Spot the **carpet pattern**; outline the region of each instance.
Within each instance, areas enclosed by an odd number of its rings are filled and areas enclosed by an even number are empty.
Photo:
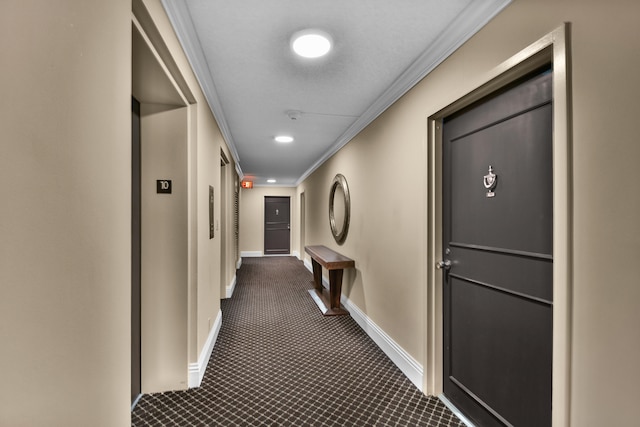
[[[132,426],[456,426],[464,426],[437,398],[424,396],[401,372],[349,316],[323,317],[306,290],[313,288],[313,278],[302,262],[292,257],[269,257],[265,258],[245,258],[237,274],[237,282],[233,298],[222,301],[223,323],[201,386],[197,389],[143,395],[132,413]]]

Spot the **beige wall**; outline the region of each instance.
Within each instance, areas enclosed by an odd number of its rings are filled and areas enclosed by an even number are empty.
[[[220,289],[221,297],[225,298],[235,282],[236,268],[239,258],[236,248],[235,240],[236,236],[235,231],[235,218],[234,214],[235,198],[236,191],[239,191],[239,182],[237,174],[235,170],[235,164],[230,154],[226,148],[226,147],[220,149],[224,151],[225,158],[230,162],[223,167],[221,167],[220,204],[219,230],[215,231],[220,235],[221,243],[221,270]]]
[[[191,299],[195,293],[195,260],[197,252],[193,250],[193,225],[197,220],[193,201],[197,196],[193,191],[195,171],[193,164],[196,119],[195,106],[187,106],[191,92],[185,83],[181,89],[175,82],[179,71],[167,72],[166,61],[171,59],[169,53],[159,54],[161,38],[150,24],[150,19],[137,2],[134,6],[132,68],[132,94],[141,104],[141,172],[142,176],[141,197],[142,206],[141,221],[141,391],[145,393],[188,388],[187,366],[197,352],[194,336],[196,331],[195,310],[189,309],[197,303]],[[172,180],[172,194],[156,194],[156,182],[159,178]]]
[[[176,81],[183,81],[186,87],[181,89],[193,96],[193,118],[191,122],[191,137],[195,139],[192,143],[189,161],[190,174],[195,172],[196,182],[192,184],[195,189],[194,195],[196,199],[190,225],[190,251],[194,252],[191,260],[195,278],[190,278],[190,282],[195,281],[189,293],[189,362],[194,363],[198,361],[220,310],[221,291],[224,286],[223,278],[231,279],[235,273],[235,261],[227,255],[222,266],[222,253],[228,253],[234,241],[229,238],[225,238],[225,247],[221,248],[223,232],[228,236],[229,228],[221,231],[220,224],[222,200],[221,194],[233,194],[233,182],[235,175],[235,167],[221,132],[177,39],[163,8],[160,0],[142,0],[170,56],[165,61],[173,61],[177,70]],[[218,224],[214,239],[209,239],[209,185],[214,186],[215,200],[214,204],[215,210],[214,215]],[[225,152],[231,163],[225,167],[228,180],[225,180],[226,190],[221,192],[220,150]]]
[[[0,52],[3,58],[3,95],[0,101],[1,128],[0,185],[0,325],[0,374],[0,425],[25,426],[58,425],[126,426],[130,421],[131,132],[132,56],[132,1],[63,0],[52,2],[9,0],[0,5]],[[169,292],[147,307],[155,306],[160,335],[149,337],[160,347],[168,345],[173,363],[145,364],[156,373],[176,376],[160,387],[176,388],[175,379],[185,381],[189,363],[197,362],[220,306],[220,238],[208,239],[208,185],[220,186],[219,152],[227,147],[158,0],[135,1],[134,8],[144,4],[154,25],[142,24],[153,44],[162,41],[161,57],[172,62],[168,68],[191,105],[179,121],[183,143],[185,118],[189,136],[181,156],[183,174],[172,183],[180,189],[179,266],[164,265]],[[177,93],[153,67],[147,80],[159,83],[153,102],[175,103]],[[162,219],[154,216],[147,227]],[[142,106],[149,113],[149,101]]]
[[[215,218],[219,218],[220,178],[219,168],[220,158],[220,145],[223,141],[219,129],[207,110],[206,102],[202,98],[198,106],[198,122],[197,133],[198,137],[197,154],[198,181],[197,188],[198,195],[197,214],[197,292],[195,298],[197,302],[195,320],[197,324],[196,351],[193,356],[198,357],[204,346],[212,325],[210,319],[215,320],[220,308],[220,253],[220,233],[216,230],[214,239],[209,239],[209,185],[213,186],[215,199],[214,204],[216,210],[214,214]],[[192,357],[191,362],[195,361]]]
[[[298,209],[296,193],[296,189],[287,187],[280,188],[276,187],[255,187],[251,189],[241,189],[240,196],[240,248],[241,252],[263,253],[264,249],[264,198],[267,196],[282,196],[291,198],[290,204],[291,212],[291,238],[290,242],[291,256],[298,249],[295,242],[299,240],[297,228],[299,223],[298,216]]]
[[[640,192],[635,188],[640,180],[640,170],[635,165],[640,154],[634,117],[639,113],[640,86],[636,78],[640,60],[637,32],[640,4],[627,1],[601,2],[591,1],[517,0],[487,26],[313,174],[300,187],[307,199],[307,241],[325,244],[355,259],[357,273],[346,289],[347,296],[402,347],[425,365],[425,273],[428,170],[426,172],[427,118],[485,82],[495,67],[567,21],[572,23],[573,107],[573,265],[574,273],[570,420],[573,426],[623,425],[635,423],[640,373],[636,362],[640,359],[639,308],[640,244]],[[337,172],[345,175],[350,185],[352,205],[351,229],[345,245],[338,248],[330,235],[325,215],[330,180]]]
[[[41,426],[64,425],[120,426],[130,425],[130,339],[131,107],[131,6],[129,1],[61,0],[53,2],[12,0],[0,2],[0,55],[2,59],[0,110],[0,357],[0,426]]]
[[[141,199],[142,205],[141,226],[142,258],[141,262],[142,368],[142,393],[148,393],[187,388],[188,349],[187,345],[188,331],[187,323],[188,295],[188,175],[187,163],[188,123],[187,107],[177,108],[160,105],[142,104],[141,109]],[[156,182],[159,178],[172,180],[172,194],[157,194]]]
[[[425,255],[421,238],[425,225],[424,199],[419,188],[408,183],[422,182],[422,167],[406,168],[407,159],[398,152],[400,146],[413,137],[399,128],[395,134],[386,133],[381,120],[367,129],[326,163],[299,187],[305,194],[306,227],[305,234],[306,244],[323,244],[356,260],[355,274],[349,272],[343,284],[343,293],[419,362],[424,359],[424,285],[423,267]],[[351,217],[347,240],[340,246],[334,240],[329,226],[328,211],[329,192],[332,180],[337,173],[343,173],[348,183],[351,201]],[[409,157],[427,159],[423,146],[418,142]],[[426,130],[426,119],[423,126]]]

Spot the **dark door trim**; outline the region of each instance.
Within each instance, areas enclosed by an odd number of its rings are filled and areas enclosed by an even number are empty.
[[[553,225],[554,229],[553,250],[554,255],[553,278],[554,283],[553,300],[553,406],[552,419],[553,425],[569,425],[571,393],[571,331],[573,274],[572,269],[572,140],[570,45],[570,24],[565,24],[529,46],[488,73],[483,79],[486,83],[471,89],[467,95],[428,117],[428,145],[427,156],[428,174],[425,178],[428,202],[428,214],[424,237],[427,264],[425,282],[427,290],[425,297],[427,338],[425,351],[426,361],[424,380],[424,391],[428,394],[441,395],[443,383],[443,365],[442,272],[435,268],[436,262],[443,259],[442,248],[442,125],[442,119],[507,85],[545,64],[551,64],[554,70],[553,85],[554,110],[553,115],[553,155],[554,161],[553,178],[554,204]]]
[[[131,397],[132,409],[141,395],[141,137],[140,104],[136,99],[132,97],[132,176],[131,199]]]

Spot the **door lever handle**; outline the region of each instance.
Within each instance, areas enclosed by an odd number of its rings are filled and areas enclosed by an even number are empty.
[[[436,263],[436,268],[439,269],[446,270],[450,270],[452,265],[452,262],[449,260],[443,260]]]

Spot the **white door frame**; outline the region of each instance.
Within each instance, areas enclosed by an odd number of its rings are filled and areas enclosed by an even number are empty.
[[[436,262],[442,259],[442,120],[452,114],[545,64],[551,64],[553,69],[553,224],[554,231],[553,244],[554,263],[553,268],[553,335],[552,426],[570,426],[571,373],[572,287],[573,276],[572,169],[570,37],[570,24],[564,24],[498,66],[487,75],[484,83],[460,99],[428,118],[428,194],[427,255],[426,332],[426,366],[424,378],[424,390],[429,395],[441,395],[443,388],[443,343],[442,272],[434,267]]]

